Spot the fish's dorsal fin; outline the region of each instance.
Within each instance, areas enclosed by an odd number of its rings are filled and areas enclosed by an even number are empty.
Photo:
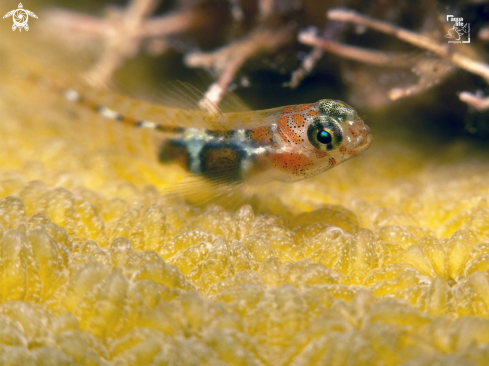
[[[194,86],[189,83],[180,81],[171,81],[173,82],[168,82],[162,85],[159,91],[154,96],[152,101],[159,104],[174,108],[178,108],[188,110],[198,110],[221,116],[223,113],[218,106],[213,103],[205,97],[204,93]]]
[[[179,108],[189,110],[198,110],[207,112],[211,114],[220,115],[227,113],[250,111],[250,109],[234,92],[227,92],[218,105],[210,100],[205,92],[201,91],[200,89],[189,83],[180,81],[174,81],[163,84],[161,88],[150,100],[156,103],[174,108]]]

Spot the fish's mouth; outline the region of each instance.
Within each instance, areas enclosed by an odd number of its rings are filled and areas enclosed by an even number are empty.
[[[364,125],[365,134],[368,135],[370,134],[370,130],[368,126],[369,125]]]
[[[368,126],[366,125],[364,125],[364,134],[363,132],[364,137],[360,143],[356,146],[356,149],[358,149],[358,153],[361,153],[368,149],[372,143],[373,139],[373,137],[370,133],[370,130]]]

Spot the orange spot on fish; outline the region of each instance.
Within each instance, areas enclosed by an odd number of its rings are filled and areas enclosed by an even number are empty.
[[[354,156],[358,155],[358,152],[354,150],[348,150],[347,152],[350,156]]]
[[[298,114],[294,114],[292,117],[297,127],[303,127],[304,121],[304,117]]]
[[[347,150],[345,146],[340,146],[338,150],[342,153],[344,154]]]
[[[286,117],[282,117],[278,119],[278,132],[281,137],[285,142],[292,143],[298,143],[302,141],[301,137],[300,135],[296,133],[297,126],[291,121],[288,120],[290,119]]]
[[[287,124],[287,117],[283,117],[279,118],[277,122],[279,123],[277,124],[279,129],[281,128],[285,128]]]
[[[317,158],[322,158],[330,155],[327,152],[316,149],[314,149],[314,152]]]
[[[303,111],[309,109],[310,109],[310,105],[306,105],[308,104],[304,105],[300,105],[296,107],[295,107],[294,111],[298,112]]]
[[[254,140],[262,143],[267,144],[271,142],[273,136],[269,126],[261,126],[250,131],[249,136]]]
[[[331,166],[335,166],[337,164],[335,159],[334,158],[330,158],[329,161],[329,165]]]
[[[284,154],[270,154],[268,157],[272,164],[279,169],[295,174],[299,174],[307,168],[313,165],[311,160],[305,156],[301,154],[286,153]]]
[[[319,114],[317,111],[309,111],[307,114],[311,116],[315,116]]]
[[[292,112],[293,112],[294,109],[292,107],[288,107],[290,108],[286,108],[282,113],[282,116],[286,114],[288,114]]]
[[[358,132],[354,129],[353,128],[349,128],[351,136],[353,137],[357,137],[358,136]]]

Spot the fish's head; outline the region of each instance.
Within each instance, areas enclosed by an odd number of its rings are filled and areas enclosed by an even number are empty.
[[[357,114],[355,110],[344,102],[336,100],[321,100],[311,106],[312,110],[318,113],[310,118],[307,128],[307,140],[310,150],[309,156],[314,162],[311,167],[315,167],[307,175],[313,175],[331,168],[338,164],[343,162],[362,153],[368,149],[372,142],[372,138],[369,128]]]
[[[343,102],[335,100],[321,100],[316,103],[285,107],[280,113],[275,128],[273,149],[264,155],[269,167],[274,168],[267,171],[266,178],[271,180],[294,181],[310,177],[325,171],[345,161],[362,153],[370,147],[372,140],[369,129],[358,115],[355,110]]]

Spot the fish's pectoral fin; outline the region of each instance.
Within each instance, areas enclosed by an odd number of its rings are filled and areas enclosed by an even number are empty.
[[[227,182],[211,181],[195,175],[190,175],[169,190],[162,193],[169,195],[176,195],[181,197],[189,203],[198,207],[204,207],[213,204],[219,205],[226,209],[233,210],[249,202],[251,198],[251,194],[248,185],[242,182],[231,183]]]

